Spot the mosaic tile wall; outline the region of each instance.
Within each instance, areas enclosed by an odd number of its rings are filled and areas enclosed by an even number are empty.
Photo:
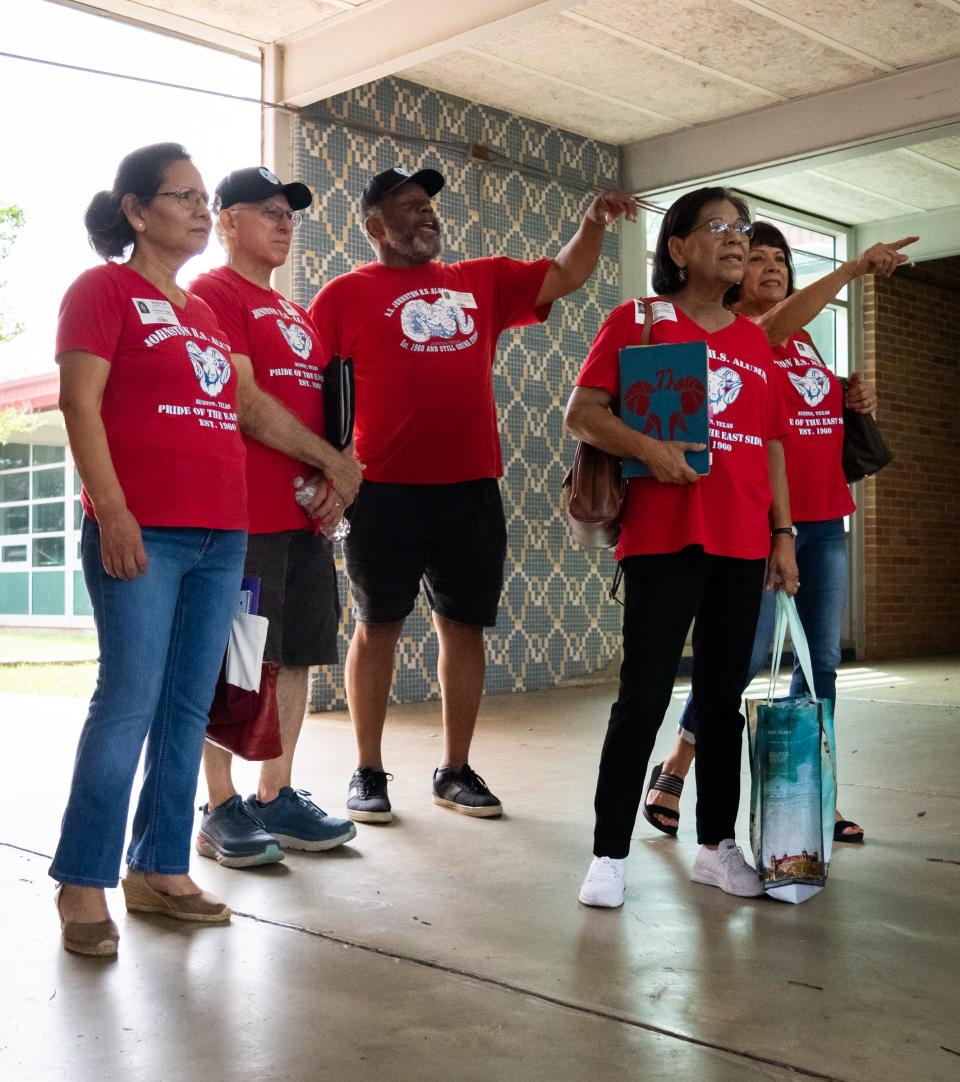
[[[527,260],[555,254],[574,232],[595,188],[614,182],[619,168],[616,148],[396,79],[385,79],[308,108],[300,116],[296,141],[296,176],[312,188],[317,200],[295,241],[295,300],[306,305],[324,282],[373,258],[358,222],[358,195],[370,174],[397,164],[440,169],[448,182],[436,200],[444,231],[445,261],[499,254]],[[503,333],[494,374],[506,471],[502,486],[509,530],[504,592],[497,627],[488,632],[487,692],[497,693],[546,688],[588,675],[606,666],[620,646],[620,610],[605,595],[615,565],[608,554],[588,554],[571,544],[559,503],[560,485],[574,447],[562,431],[562,412],[576,375],[604,315],[619,302],[619,233],[609,229],[598,269],[586,287],[556,304],[547,324]],[[394,700],[411,702],[436,697],[437,644],[423,599],[407,620],[397,657]],[[342,666],[319,670],[312,683],[311,704],[318,710],[344,707],[343,670]],[[492,161],[475,161],[468,152],[472,143],[488,147]],[[345,655],[353,620],[345,623],[340,651]]]

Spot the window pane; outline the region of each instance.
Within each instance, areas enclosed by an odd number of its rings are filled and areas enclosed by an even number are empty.
[[[33,464],[36,466],[64,462],[65,458],[65,447],[59,446],[33,445]]]
[[[0,475],[0,504],[18,501],[26,501],[29,497],[29,472],[22,472]]]
[[[62,502],[47,504],[36,504],[33,508],[33,521],[32,532],[39,533],[63,532],[64,528],[65,515],[64,506]]]
[[[64,471],[62,467],[40,470],[33,473],[32,492],[33,499],[40,499],[64,496]]]
[[[64,541],[63,537],[51,537],[33,539],[33,567],[64,566]]]
[[[4,470],[27,467],[29,463],[29,446],[25,444],[6,444],[0,446],[0,470]]]
[[[31,610],[33,614],[42,615],[63,615],[65,607],[64,601],[65,591],[65,576],[63,572],[42,572],[31,576],[32,593]]]
[[[27,561],[27,545],[9,545],[0,547],[0,562],[13,563]]]
[[[74,495],[79,495],[82,485],[79,473],[77,471],[75,467],[73,470],[73,491]]]
[[[28,614],[29,602],[29,578],[26,572],[20,573],[8,573],[0,574],[0,613],[22,615]]]
[[[801,289],[835,270],[837,266],[832,259],[827,259],[801,250],[793,249],[793,258],[795,273],[795,288]]]
[[[655,250],[658,237],[664,215],[649,211],[644,211],[647,249],[652,255]]]
[[[781,221],[773,216],[761,212],[758,216],[758,220],[768,221],[775,225],[783,234],[794,253],[800,250],[815,256],[828,258],[832,261],[836,256],[836,238],[831,234],[808,228],[802,227]]]
[[[850,370],[849,357],[849,314],[847,309],[839,307],[836,311],[836,347],[835,370],[838,375],[843,376],[848,375]]]
[[[836,310],[826,307],[807,327],[817,349],[825,363],[833,371],[837,371],[836,364]]]
[[[29,509],[27,505],[0,509],[0,535],[14,535],[27,533],[29,529]]]
[[[74,529],[79,530],[81,529],[84,513],[83,507],[80,501],[76,500],[74,503]]]

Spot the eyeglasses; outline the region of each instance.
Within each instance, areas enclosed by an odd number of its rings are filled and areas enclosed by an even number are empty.
[[[292,210],[286,209],[276,204],[269,205],[257,208],[261,214],[270,219],[275,224],[279,224],[285,217],[290,223],[293,229],[299,228],[303,222],[303,213],[299,210]]]
[[[698,230],[706,230],[715,236],[722,237],[731,232],[738,236],[748,238],[752,235],[754,228],[752,223],[743,219],[738,219],[734,222],[730,223],[721,218],[713,218],[692,228],[687,235]]]
[[[190,187],[174,191],[157,192],[156,196],[174,197],[183,208],[190,210],[209,209],[210,198],[208,194],[195,188]]]

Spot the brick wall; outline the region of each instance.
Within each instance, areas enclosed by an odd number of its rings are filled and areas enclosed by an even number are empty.
[[[864,370],[877,381],[880,401],[878,420],[896,459],[887,469],[862,484],[858,500],[864,512],[865,542],[866,658],[940,654],[960,651],[957,621],[960,616],[960,544],[957,523],[960,506],[960,256],[899,270],[891,280],[866,278],[864,289]]]

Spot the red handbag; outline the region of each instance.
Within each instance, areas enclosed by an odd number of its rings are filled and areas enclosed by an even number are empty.
[[[212,743],[246,760],[260,761],[278,758],[283,753],[276,696],[276,687],[279,663],[267,660],[262,665],[259,691],[246,690],[227,683],[224,668],[220,674],[210,710],[206,738]]]

